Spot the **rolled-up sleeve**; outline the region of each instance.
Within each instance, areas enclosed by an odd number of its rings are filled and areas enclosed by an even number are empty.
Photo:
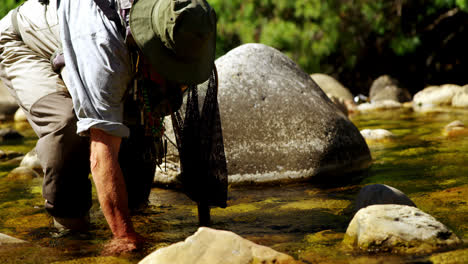
[[[129,53],[123,39],[114,23],[108,19],[96,5],[94,1],[62,0],[58,12],[61,38],[68,78],[65,81],[72,98],[76,114],[78,118],[77,133],[81,135],[86,134],[90,128],[100,129],[112,135],[123,137],[129,137],[129,129],[123,123],[123,103],[122,98],[131,79],[131,69]]]

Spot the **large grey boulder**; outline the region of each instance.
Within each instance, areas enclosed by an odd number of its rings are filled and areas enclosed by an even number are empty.
[[[139,264],[238,264],[265,263],[290,264],[298,263],[292,257],[264,246],[258,245],[239,236],[234,233],[228,231],[216,230],[204,227],[200,227],[195,234],[187,238],[186,240],[158,250],[145,257]]]
[[[365,186],[361,189],[356,198],[355,207],[355,211],[359,211],[361,209],[371,205],[380,204],[393,204],[406,205],[416,207],[416,206],[411,199],[407,197],[404,193],[397,189],[393,187],[387,185],[381,184],[374,184]]]
[[[415,207],[405,205],[386,204],[382,205],[372,205],[359,210],[351,221],[347,229],[343,243],[346,247],[367,251],[371,251],[416,254],[425,254],[444,249],[453,247],[461,244],[462,242],[455,234],[444,225],[428,214]]]
[[[4,85],[0,79],[0,120],[11,119],[14,115],[19,106],[17,104],[15,100]]]
[[[329,99],[315,82],[289,58],[277,50],[261,44],[245,44],[231,51],[216,61],[220,81],[218,98],[222,123],[229,177],[229,182],[261,182],[312,177],[320,173],[333,173],[340,175],[366,167],[371,163],[371,157],[367,144],[356,127]]]
[[[453,107],[468,108],[468,85],[465,85],[455,93],[452,99],[452,105]]]
[[[400,87],[399,88],[399,84],[397,80],[387,75],[383,75],[376,79],[372,84],[369,93],[369,98],[371,102],[390,100],[402,103],[402,102],[406,102],[411,101],[412,97],[408,90]]]

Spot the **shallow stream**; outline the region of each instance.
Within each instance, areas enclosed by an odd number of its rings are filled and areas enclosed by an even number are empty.
[[[252,187],[240,186],[230,186],[227,209],[212,209],[212,228],[232,231],[250,240],[288,254],[306,263],[459,263],[468,258],[468,136],[446,137],[443,133],[444,126],[457,119],[468,125],[468,111],[449,109],[443,112],[422,114],[402,110],[356,115],[350,118],[360,130],[367,128],[384,128],[398,136],[394,139],[381,142],[368,142],[374,162],[370,169],[354,177],[358,177],[358,182],[329,186],[308,182],[292,184],[278,184]],[[196,205],[178,191],[154,188],[151,195],[149,208],[133,216],[136,229],[149,239],[148,246],[140,252],[118,257],[102,257],[100,252],[104,244],[111,236],[99,208],[95,194],[91,217],[93,228],[88,236],[56,237],[51,218],[45,213],[41,196],[41,180],[12,180],[7,178],[8,172],[16,166],[8,162],[0,162],[0,232],[32,243],[0,247],[0,263],[136,263],[146,255],[158,248],[183,240],[197,230]],[[353,215],[353,203],[356,195],[362,186],[373,183],[387,184],[401,190],[409,196],[420,209],[430,214],[453,230],[459,237],[465,240],[465,246],[451,251],[419,256],[403,256],[343,251],[340,245],[348,224]],[[26,136],[24,140],[0,143],[0,150],[12,150],[26,153],[34,147],[36,138],[29,127],[19,129]],[[7,123],[0,127],[15,126]]]

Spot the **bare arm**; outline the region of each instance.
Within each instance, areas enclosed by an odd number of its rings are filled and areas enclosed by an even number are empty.
[[[90,156],[91,166],[91,170],[102,210],[116,241],[124,241],[129,248],[116,251],[129,251],[135,249],[138,242],[141,238],[134,230],[130,217],[128,207],[128,198],[124,180],[118,161],[118,155],[122,138],[110,135],[98,129],[90,129],[91,143],[91,152]]]

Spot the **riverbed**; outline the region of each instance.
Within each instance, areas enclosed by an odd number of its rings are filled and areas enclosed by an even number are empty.
[[[224,209],[212,209],[212,228],[232,231],[253,242],[267,246],[290,255],[306,263],[454,263],[458,259],[468,259],[468,136],[446,136],[443,131],[446,125],[455,120],[460,120],[468,126],[468,110],[442,109],[438,112],[422,113],[402,109],[383,112],[359,114],[349,117],[359,130],[385,128],[397,136],[391,140],[368,142],[373,158],[373,165],[367,170],[351,176],[355,181],[337,180],[333,186],[315,181],[306,181],[289,184],[280,183],[257,186],[230,186],[228,207]],[[0,263],[136,263],[146,255],[157,249],[185,239],[197,230],[198,226],[196,205],[183,194],[175,190],[156,188],[152,190],[149,207],[136,213],[133,217],[136,229],[148,239],[148,243],[142,251],[117,257],[100,256],[102,248],[111,236],[99,207],[95,193],[91,213],[92,229],[90,234],[60,237],[52,226],[52,220],[45,212],[41,195],[41,179],[25,180],[8,180],[7,173],[16,166],[7,162],[0,162],[0,232],[31,243],[0,247]],[[341,242],[354,212],[353,205],[357,192],[365,185],[374,183],[387,184],[402,191],[411,198],[418,207],[447,226],[465,241],[465,246],[454,250],[426,255],[411,256],[349,252],[341,247]],[[35,146],[36,137],[28,125],[23,125],[17,129],[26,137],[22,140],[0,143],[0,149],[26,153]],[[2,123],[1,127],[15,127],[13,123]]]

